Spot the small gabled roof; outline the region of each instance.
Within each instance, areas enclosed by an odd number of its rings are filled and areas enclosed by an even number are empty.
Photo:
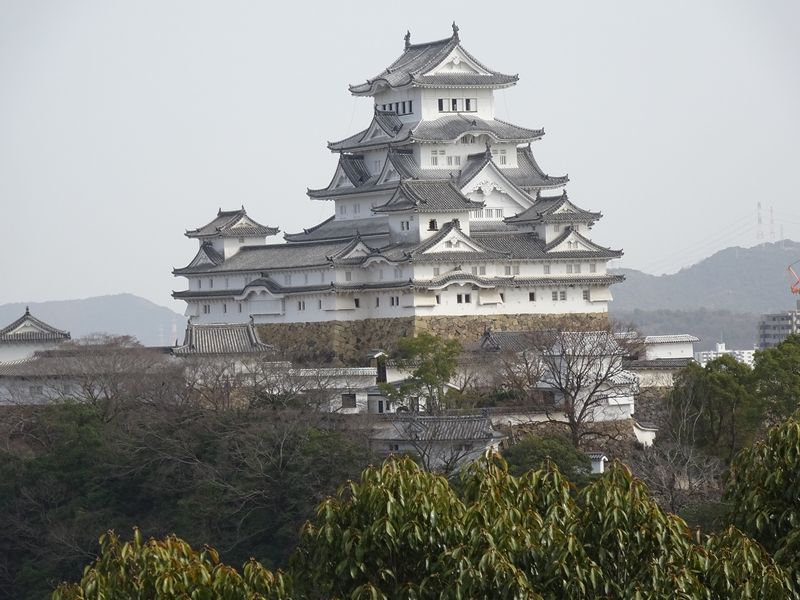
[[[390,424],[382,426],[372,436],[372,440],[429,442],[460,441],[482,441],[487,442],[499,436],[492,426],[490,418],[483,416],[414,416],[395,417]]]
[[[197,253],[190,263],[183,268],[173,269],[173,274],[177,275],[182,274],[186,274],[196,272],[203,272],[208,269],[216,266],[224,262],[223,256],[217,251],[214,248],[210,241],[204,241],[201,245]]]
[[[528,145],[517,149],[517,167],[505,168],[503,171],[509,179],[515,182],[518,186],[527,191],[534,189],[545,189],[563,186],[570,181],[568,175],[560,176],[552,176],[545,174],[538,164],[533,155],[530,145]]]
[[[582,235],[571,227],[567,226],[562,234],[544,246],[544,251],[555,257],[575,254],[579,256],[591,256],[599,253],[606,257],[610,257],[615,258],[623,255],[622,250],[614,250],[599,245]],[[583,250],[579,249],[555,252],[550,252],[571,236],[573,236],[578,241],[589,248],[591,250]]]
[[[22,316],[4,328],[0,329],[0,344],[29,343],[52,342],[59,342],[71,339],[70,333],[56,328],[31,315],[29,307],[26,307],[25,312]]]
[[[422,87],[491,87],[496,88],[514,85],[518,79],[518,75],[508,75],[493,71],[478,61],[461,46],[457,27],[453,23],[453,35],[449,38],[418,44],[410,44],[410,33],[406,37],[406,45],[402,54],[388,67],[374,77],[361,84],[349,86],[350,91],[353,95],[364,96],[374,95],[381,87],[395,88],[410,85]],[[456,48],[469,60],[482,70],[484,74],[461,72],[442,74],[426,74],[442,62]]]
[[[670,335],[651,335],[645,336],[644,341],[645,344],[674,343],[678,343],[687,342],[696,343],[700,341],[699,337],[689,334],[674,334]]]
[[[186,230],[185,236],[192,238],[207,238],[221,236],[235,237],[244,236],[270,236],[275,235],[279,232],[279,228],[261,225],[248,216],[244,207],[238,210],[228,211],[219,210],[216,218],[204,226],[193,230]]]
[[[534,205],[514,216],[503,219],[507,223],[512,224],[535,223],[540,222],[545,223],[576,222],[594,222],[602,217],[602,213],[588,211],[581,209],[569,201],[566,190],[558,197],[537,197]],[[566,206],[573,210],[567,212],[557,212]]]
[[[412,249],[405,251],[406,255],[413,258],[419,258],[424,255],[428,258],[434,258],[441,259],[442,255],[447,255],[447,258],[452,258],[452,255],[457,255],[462,260],[482,255],[487,255],[493,258],[503,258],[508,256],[484,246],[470,237],[461,232],[460,225],[454,220],[443,225],[438,232],[422,242]],[[445,252],[428,253],[428,251],[450,235],[452,231],[457,231],[461,236],[478,250],[451,251]]]
[[[201,325],[195,324],[190,321],[187,326],[183,345],[173,349],[173,353],[178,356],[217,355],[235,355],[272,352],[275,348],[261,342],[252,322],[237,324],[217,324]]]
[[[452,181],[444,180],[410,180],[401,181],[392,197],[384,204],[373,208],[373,212],[382,213],[410,211],[419,212],[462,212],[476,210],[483,207],[483,202],[475,202],[466,197]]]

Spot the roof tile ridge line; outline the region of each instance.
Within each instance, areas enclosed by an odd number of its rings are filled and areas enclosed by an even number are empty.
[[[511,74],[503,73],[499,71],[495,71],[484,64],[480,61],[468,51],[467,51],[465,47],[461,45],[460,40],[457,39],[457,45],[462,52],[479,66],[486,71],[490,73],[512,77],[517,81],[519,80],[519,74]]]
[[[335,169],[331,179],[327,186],[323,188],[307,188],[307,196],[311,193],[316,192],[332,191],[331,187],[336,179],[336,174],[340,167],[341,167],[344,174],[353,186],[354,188],[357,187],[350,179],[343,167],[343,158],[344,154],[340,153],[336,168]]]
[[[333,142],[329,141],[327,142],[327,146],[330,150],[332,145],[333,146],[343,143],[348,140],[356,137],[357,136],[361,136],[359,143],[361,142],[368,131],[372,123],[370,120],[370,126],[349,136]],[[373,117],[374,120],[374,114]]]
[[[532,132],[533,133],[538,133],[540,137],[544,135],[545,131],[544,127],[537,129],[533,129],[515,124],[495,117],[492,120],[496,121],[502,124]],[[526,146],[530,146],[529,142]]]

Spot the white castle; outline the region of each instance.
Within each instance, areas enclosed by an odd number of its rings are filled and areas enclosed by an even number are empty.
[[[527,129],[495,118],[494,90],[515,86],[518,76],[499,73],[482,64],[461,45],[456,25],[450,38],[414,45],[406,33],[404,51],[388,68],[364,83],[350,86],[351,94],[374,98],[374,117],[366,129],[327,146],[340,157],[336,171],[327,187],[307,190],[311,199],[335,203],[332,217],[299,233],[284,234],[285,243],[265,243],[280,230],[257,223],[244,210],[222,211],[208,224],[185,234],[199,241],[199,251],[188,265],[173,272],[188,279],[188,289],[172,294],[188,303],[186,313],[196,323],[299,324],[368,320],[485,317],[489,322],[507,316],[606,313],[611,296],[609,286],[623,278],[607,273],[607,262],[623,254],[592,242],[589,231],[602,214],[577,207],[566,195],[567,176],[548,176],[538,166],[530,145],[544,136],[542,129]]]

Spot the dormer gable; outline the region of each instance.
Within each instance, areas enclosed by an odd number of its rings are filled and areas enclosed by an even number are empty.
[[[490,76],[492,73],[471,56],[465,52],[463,48],[459,44],[448,53],[445,57],[429,70],[420,75],[425,76],[455,74],[467,74],[485,76]]]
[[[561,235],[545,246],[545,250],[548,254],[555,253],[578,252],[595,252],[610,253],[616,255],[621,255],[621,252],[608,249],[593,242],[568,226]]]
[[[513,183],[490,158],[483,167],[479,169],[465,180],[461,182],[461,189],[462,193],[469,196],[473,194],[481,194],[485,197],[496,191],[506,196],[519,207],[516,212],[521,212],[532,206],[535,201],[531,196]]]

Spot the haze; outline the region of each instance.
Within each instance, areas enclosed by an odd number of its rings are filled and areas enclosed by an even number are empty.
[[[333,204],[308,200],[305,188],[326,186],[337,162],[324,145],[366,127],[372,111],[371,101],[350,96],[346,86],[373,77],[401,53],[407,28],[416,42],[449,37],[453,19],[458,23],[463,44],[478,58],[499,71],[521,74],[518,86],[498,93],[498,117],[529,128],[544,127],[548,135],[532,147],[543,169],[552,175],[570,174],[569,194],[581,207],[604,212],[593,236],[599,243],[626,251],[618,265],[658,273],[674,271],[727,246],[757,243],[756,202],[763,203],[763,239],[800,238],[800,205],[796,182],[800,133],[800,4],[793,2],[638,2],[504,3],[358,2],[332,3],[200,2],[0,1],[0,215],[5,249],[0,253],[0,302],[48,300],[130,292],[182,311],[169,292],[185,287],[170,271],[189,262],[197,248],[182,232],[208,222],[219,208],[245,207],[255,219],[293,233],[331,216]]]

